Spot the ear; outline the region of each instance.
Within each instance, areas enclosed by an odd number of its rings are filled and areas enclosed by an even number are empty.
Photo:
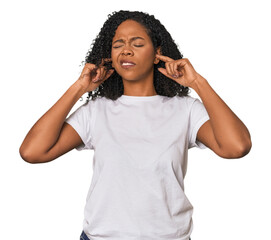
[[[156,54],[162,55],[161,50],[161,46],[160,46],[156,48]],[[155,57],[154,62],[154,64],[158,64],[160,60]]]

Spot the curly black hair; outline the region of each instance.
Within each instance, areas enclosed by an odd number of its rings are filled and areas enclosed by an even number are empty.
[[[152,15],[138,11],[127,11],[121,10],[117,12],[115,10],[113,13],[108,15],[108,18],[103,25],[99,33],[93,41],[90,48],[85,57],[85,62],[94,64],[98,67],[101,63],[103,58],[111,58],[111,54],[112,40],[115,35],[116,30],[121,23],[126,20],[133,20],[141,24],[147,31],[147,33],[151,39],[155,50],[159,47],[162,54],[176,60],[183,58],[183,56],[178,49],[177,45],[172,38],[170,34],[162,24]],[[159,60],[159,64],[154,64],[154,78],[153,82],[157,94],[169,97],[180,96],[188,96],[190,89],[181,85],[159,72],[158,68],[161,67],[165,68],[165,63]],[[94,91],[88,92],[87,101],[92,100],[99,96],[114,100],[123,95],[124,89],[122,78],[115,70],[112,75],[105,81],[98,86]],[[111,62],[103,64],[107,70],[112,68]]]

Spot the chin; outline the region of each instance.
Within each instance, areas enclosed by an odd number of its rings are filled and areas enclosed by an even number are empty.
[[[135,77],[135,74],[132,73],[128,74],[130,73],[125,73],[123,74],[118,72],[118,73],[121,77],[121,78],[126,80],[127,81],[135,81],[139,79],[137,74]]]

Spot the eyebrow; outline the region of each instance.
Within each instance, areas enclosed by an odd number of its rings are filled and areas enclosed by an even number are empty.
[[[140,37],[133,37],[129,40],[131,41],[135,41],[133,40],[139,39],[146,40],[144,38]],[[122,42],[123,44],[124,40],[122,39],[121,39],[114,41],[113,44],[117,42]]]

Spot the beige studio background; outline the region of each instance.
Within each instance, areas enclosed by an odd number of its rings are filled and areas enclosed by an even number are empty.
[[[120,10],[140,10],[156,16],[169,31],[184,55],[201,75],[206,78],[214,89],[247,126],[251,133],[253,145],[251,152],[243,158],[232,160],[222,159],[209,150],[191,149],[189,153],[188,171],[185,180],[185,191],[194,208],[192,240],[237,240],[271,239],[270,226],[271,203],[270,186],[270,124],[270,25],[271,19],[268,1],[240,1],[236,0],[222,1],[186,1],[182,0],[176,1],[64,1],[24,1],[14,0],[0,3],[1,36],[0,41],[1,114],[0,201],[0,239],[22,239],[35,240],[60,239],[71,240],[78,239],[82,230],[83,213],[87,192],[92,178],[92,151],[72,151],[49,163],[35,165],[24,162],[19,156],[19,147],[27,133],[33,125],[64,93],[72,83],[76,81],[82,69],[81,64],[90,45],[110,13]],[[78,101],[70,113],[79,107],[83,102]],[[193,91],[192,96],[198,97]]]

